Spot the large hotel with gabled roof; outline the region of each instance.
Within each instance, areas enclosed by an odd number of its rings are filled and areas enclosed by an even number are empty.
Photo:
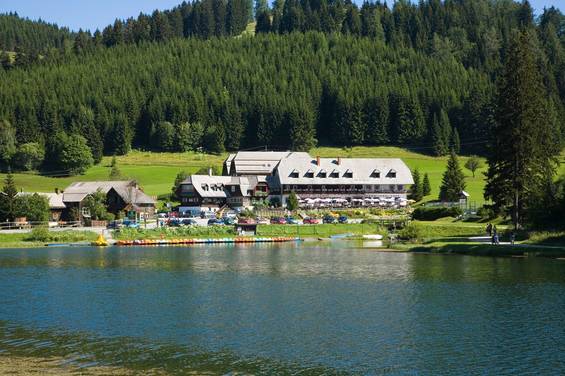
[[[305,208],[318,207],[335,207],[368,206],[393,207],[406,206],[408,190],[413,183],[411,171],[401,159],[393,158],[327,158],[313,157],[304,152],[250,152],[246,151],[229,155],[223,164],[223,176],[207,175],[192,175],[179,185],[179,195],[181,199],[181,210],[194,212],[207,211],[215,211],[222,207],[228,206],[233,208],[253,206],[254,201],[266,199],[284,205],[292,191],[297,194],[300,205]]]

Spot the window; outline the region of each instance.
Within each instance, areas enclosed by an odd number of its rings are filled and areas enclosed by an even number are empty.
[[[372,173],[371,176],[373,178],[380,178],[381,176],[381,175],[380,171],[375,169]]]
[[[326,178],[327,176],[327,172],[324,170],[320,170],[317,176],[320,178]]]
[[[348,170],[344,173],[343,177],[346,178],[353,178],[353,172],[349,170]]]
[[[297,170],[293,170],[290,174],[289,176],[292,178],[299,178],[299,172]]]
[[[395,170],[393,169],[392,169],[388,172],[387,177],[388,178],[396,178],[397,174]]]
[[[235,186],[231,186],[231,192],[234,193],[236,192],[236,187]]]
[[[305,175],[306,178],[314,178],[314,172],[311,170],[310,170],[306,172]]]
[[[335,170],[330,174],[330,178],[339,178],[339,172]]]

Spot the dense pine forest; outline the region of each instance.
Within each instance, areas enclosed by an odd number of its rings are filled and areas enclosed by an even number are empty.
[[[65,28],[60,28],[54,24],[47,23],[43,21],[33,21],[19,17],[17,13],[10,13],[6,14],[0,14],[0,51],[20,51],[35,55],[47,53],[51,49],[61,49],[66,46],[72,46],[74,39],[74,34]]]
[[[95,33],[80,31],[66,44],[67,32],[44,40],[35,37],[37,24],[27,20],[14,24],[15,14],[0,18],[0,31],[7,24],[26,38],[2,48],[19,51],[22,56],[37,50],[46,51],[41,58],[19,64],[4,58],[0,75],[0,160],[16,169],[32,167],[29,156],[20,158],[28,164],[15,162],[16,146],[26,146],[38,166],[60,165],[61,149],[87,144],[96,162],[105,154],[125,154],[132,148],[163,151],[183,151],[201,148],[214,152],[261,146],[306,150],[318,144],[345,146],[360,145],[400,145],[443,156],[451,150],[482,154],[489,141],[493,120],[493,98],[509,41],[518,28],[532,28],[546,94],[542,103],[550,109],[559,144],[565,118],[565,16],[552,7],[535,19],[530,4],[507,1],[428,0],[415,4],[400,0],[391,7],[379,2],[357,5],[339,0],[276,0],[271,8],[262,0],[253,5],[245,0],[206,0],[182,4],[173,10],[118,21]],[[256,36],[240,35],[254,14],[257,21]]]

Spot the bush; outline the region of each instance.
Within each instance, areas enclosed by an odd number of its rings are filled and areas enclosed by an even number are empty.
[[[483,206],[478,209],[477,214],[481,219],[486,220],[494,219],[497,216],[495,210],[491,207],[487,206]]]
[[[419,207],[414,210],[413,215],[413,219],[420,220],[426,220],[431,221],[436,220],[440,218],[451,217],[455,218],[463,214],[462,210],[458,207]]]
[[[45,227],[38,227],[33,229],[25,239],[27,241],[31,241],[46,242],[51,240],[51,235],[49,230]]]
[[[406,226],[398,232],[398,239],[413,242],[417,242],[421,240],[422,238],[422,232],[420,228],[416,225],[414,224],[409,224]]]

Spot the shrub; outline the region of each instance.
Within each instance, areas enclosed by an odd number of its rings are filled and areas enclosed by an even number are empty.
[[[398,239],[413,242],[417,242],[421,240],[422,238],[422,234],[421,230],[417,225],[413,224],[409,224],[406,226],[398,232]]]
[[[483,206],[478,209],[477,214],[481,219],[488,220],[496,218],[496,213],[492,207],[487,206]]]
[[[51,235],[49,230],[45,227],[38,227],[33,229],[25,239],[27,241],[31,241],[46,242],[51,240]]]
[[[427,220],[431,221],[446,217],[453,217],[455,218],[463,214],[461,209],[458,207],[419,207],[414,210],[413,214],[413,218],[417,220]]]

